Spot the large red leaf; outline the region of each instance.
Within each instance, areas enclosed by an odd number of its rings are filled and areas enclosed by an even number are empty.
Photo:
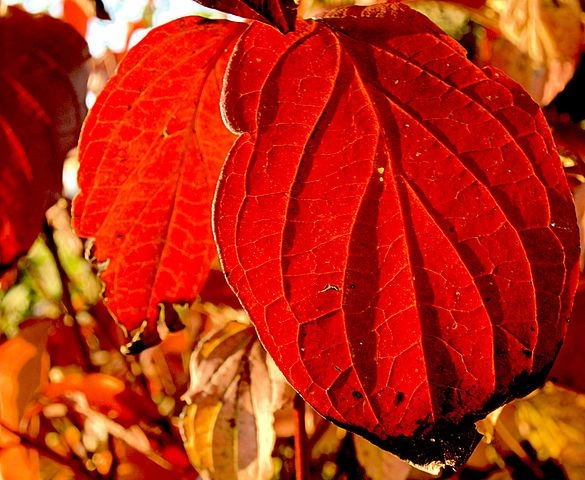
[[[2,179],[0,186],[0,266],[8,265],[21,255],[26,252],[40,232],[47,203],[47,190],[54,191],[60,176],[58,168],[59,163],[52,138],[50,120],[34,99],[17,83],[0,74],[0,149],[2,156],[0,163],[0,172]]]
[[[46,16],[33,16],[16,9],[9,9],[7,15],[0,18],[0,128],[0,174],[3,180],[0,186],[0,264],[9,264],[28,249],[40,231],[46,209],[62,191],[61,175],[63,161],[68,150],[76,145],[85,110],[84,97],[86,77],[82,66],[89,56],[84,40],[71,27],[60,21]]]
[[[223,12],[249,19],[264,22],[277,28],[284,33],[288,32],[294,29],[298,4],[293,0],[194,0],[198,3],[206,7],[219,10]]]
[[[107,85],[87,118],[80,141],[80,163],[79,184],[81,192],[73,204],[73,222],[79,236],[95,238],[95,256],[99,262],[109,260],[102,276],[108,308],[130,332],[147,321],[141,342],[147,345],[157,341],[156,324],[160,303],[193,300],[206,278],[216,253],[211,231],[211,203],[219,171],[234,137],[224,126],[219,111],[219,93],[224,70],[232,45],[246,26],[240,23],[207,21],[188,16],[154,30],[124,58],[117,73]]]
[[[322,21],[297,24],[296,33],[284,37],[257,23],[242,36],[230,64],[224,90],[225,117],[233,130],[242,134],[232,150],[221,175],[214,212],[214,229],[226,275],[259,331],[260,338],[292,385],[322,414],[408,460],[419,463],[459,464],[469,455],[477,436],[472,422],[509,399],[526,394],[541,382],[562,342],[576,284],[578,239],[573,203],[544,116],[524,91],[497,71],[479,69],[466,60],[464,51],[423,17],[400,3],[338,10]]]

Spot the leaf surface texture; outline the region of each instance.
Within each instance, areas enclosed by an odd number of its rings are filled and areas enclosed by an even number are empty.
[[[257,327],[261,340],[293,386],[322,414],[408,460],[420,464],[456,465],[466,460],[477,440],[473,422],[510,398],[523,395],[540,384],[562,341],[576,285],[578,238],[571,198],[548,127],[536,104],[519,86],[494,70],[481,70],[466,60],[464,51],[421,15],[398,3],[336,10],[320,21],[298,23],[295,32],[284,37],[256,23],[240,39],[228,69],[223,93],[225,118],[239,137],[221,174],[214,212],[214,226],[221,257],[229,281]]]
[[[108,263],[102,277],[106,285],[105,294],[109,309],[130,332],[142,328],[142,340],[146,346],[157,341],[156,322],[159,315],[159,304],[192,300],[196,297],[209,272],[210,265],[216,254],[211,231],[210,209],[217,176],[234,137],[222,123],[219,110],[219,95],[224,68],[234,42],[246,26],[240,23],[207,21],[193,17],[185,17],[156,29],[125,57],[117,73],[107,85],[87,119],[80,142],[80,194],[75,199],[73,211],[74,226],[79,236],[95,238],[95,255],[98,261]]]

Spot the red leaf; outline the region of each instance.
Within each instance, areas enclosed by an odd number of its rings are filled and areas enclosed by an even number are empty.
[[[4,156],[0,165],[0,173],[3,179],[0,189],[0,230],[2,241],[0,248],[0,264],[9,264],[28,249],[40,231],[46,208],[62,190],[61,175],[63,161],[68,150],[75,146],[85,111],[83,99],[86,79],[81,66],[89,56],[84,41],[69,25],[46,16],[33,16],[11,8],[8,15],[0,18],[0,44],[4,45],[0,53],[0,149]]]
[[[67,72],[74,70],[89,58],[89,53],[84,39],[73,28],[62,21],[46,15],[31,15],[17,8],[10,8],[7,16],[0,18],[0,43],[7,48],[3,48],[0,52],[0,58],[3,63],[27,52],[40,57],[44,56],[51,59]]]
[[[180,302],[194,299],[205,280],[216,252],[211,232],[210,206],[219,171],[234,137],[224,126],[219,113],[219,91],[226,62],[234,42],[246,26],[240,23],[204,21],[195,17],[186,17],[156,29],[126,56],[117,73],[107,85],[88,117],[80,141],[80,195],[74,200],[73,221],[78,234],[84,237],[95,237],[95,255],[98,261],[109,261],[102,278],[105,282],[108,307],[122,324],[131,332],[147,322],[142,340],[147,345],[157,342],[156,323],[159,302]]]
[[[257,327],[261,340],[291,383],[318,412],[393,452],[416,463],[459,464],[469,455],[477,436],[473,422],[507,400],[527,393],[540,384],[562,342],[576,285],[578,238],[572,201],[548,127],[540,110],[517,85],[494,70],[481,70],[466,60],[464,51],[421,16],[400,3],[337,10],[321,21],[298,24],[296,32],[284,37],[256,23],[241,38],[228,69],[225,86],[225,116],[234,131],[242,133],[231,152],[220,178],[214,213],[216,237],[226,275]]]
[[[20,85],[0,75],[0,149],[3,153],[3,158],[0,164],[0,174],[3,180],[0,186],[0,202],[2,206],[0,210],[0,265],[9,265],[19,256],[27,251],[40,231],[47,203],[46,189],[53,191],[56,184],[56,169],[54,164],[58,163],[51,134],[50,121],[38,104]]]
[[[194,0],[198,3],[206,7],[252,20],[256,20],[275,27],[284,33],[294,30],[295,22],[297,11],[297,2],[294,0]]]

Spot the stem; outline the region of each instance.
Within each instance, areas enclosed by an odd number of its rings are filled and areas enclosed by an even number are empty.
[[[323,436],[327,431],[331,425],[331,423],[323,418],[319,417],[319,422],[316,427],[314,432],[308,440],[307,443],[307,451],[310,453],[316,444]]]
[[[87,348],[87,344],[83,335],[76,317],[76,310],[72,301],[70,288],[69,284],[70,280],[61,263],[57,246],[54,239],[54,230],[48,222],[45,222],[43,229],[46,244],[55,261],[62,287],[62,295],[61,302],[65,309],[65,313],[71,316],[73,321],[73,331],[79,343],[84,365],[82,365],[83,370],[87,372],[94,370]]]
[[[305,401],[297,394],[294,399],[293,408],[294,406],[294,416],[295,432],[294,436],[295,456],[295,464],[296,480],[309,480],[309,457],[308,453],[307,436],[305,425]]]

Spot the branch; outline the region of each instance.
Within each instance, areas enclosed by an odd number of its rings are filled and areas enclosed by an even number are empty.
[[[307,436],[305,425],[305,402],[300,395],[297,394],[294,399],[293,408],[294,406],[294,416],[295,432],[294,436],[295,456],[295,464],[296,480],[309,480],[309,460]]]

